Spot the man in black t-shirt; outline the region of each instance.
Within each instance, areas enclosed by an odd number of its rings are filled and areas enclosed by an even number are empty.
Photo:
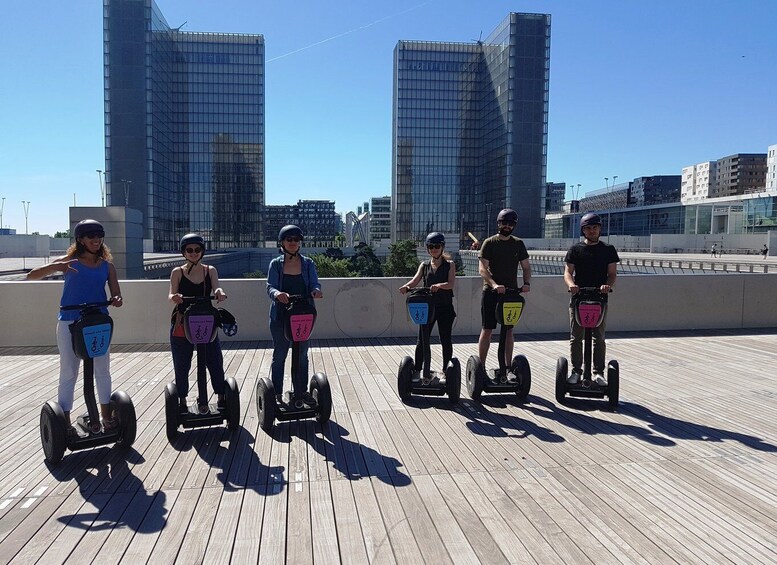
[[[616,267],[619,259],[616,249],[611,245],[600,241],[601,225],[601,218],[596,213],[587,213],[581,218],[580,225],[584,241],[573,245],[568,251],[565,257],[565,265],[564,279],[571,293],[576,295],[581,287],[598,287],[603,294],[609,293],[617,277]],[[582,374],[584,329],[577,323],[570,303],[570,326],[571,330],[570,349],[572,371],[567,380],[571,385],[580,382]],[[592,329],[593,343],[593,372],[592,379],[600,386],[606,385],[604,374],[606,351],[605,335],[606,313],[600,325]]]
[[[517,270],[520,265],[522,272],[522,293],[530,292],[531,270],[528,253],[522,240],[511,235],[517,224],[517,213],[511,209],[502,209],[497,218],[498,234],[487,238],[482,244],[479,254],[479,272],[484,282],[481,304],[482,328],[479,339],[478,349],[481,362],[485,365],[492,333],[497,324],[496,311],[498,294],[504,294],[506,287],[518,289]],[[511,364],[514,342],[513,332],[509,330],[505,344],[505,361],[508,368]]]

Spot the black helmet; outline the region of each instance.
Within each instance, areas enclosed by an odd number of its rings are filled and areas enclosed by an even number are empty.
[[[425,245],[427,246],[431,244],[438,244],[445,245],[445,238],[443,234],[439,232],[433,232],[428,234],[425,241]]]
[[[91,219],[84,219],[76,224],[74,231],[74,238],[77,239],[82,237],[88,233],[98,232],[104,238],[105,232],[103,225],[98,221]]]
[[[581,234],[583,228],[588,226],[597,225],[602,225],[601,219],[599,215],[593,212],[585,213],[581,218],[580,223]]]
[[[192,244],[200,245],[203,249],[203,253],[205,248],[205,243],[204,239],[201,235],[194,233],[190,233],[185,235],[180,239],[179,248],[182,255],[186,246]]]
[[[278,241],[281,242],[287,237],[291,237],[296,236],[300,238],[300,241],[304,239],[302,230],[298,226],[294,225],[286,225],[279,230]]]
[[[516,211],[510,208],[505,208],[499,212],[497,218],[497,222],[511,222],[517,224],[518,219],[518,215]]]

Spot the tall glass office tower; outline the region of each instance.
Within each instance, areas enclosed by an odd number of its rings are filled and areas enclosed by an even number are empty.
[[[516,234],[525,237],[542,237],[546,168],[550,33],[550,15],[512,13],[483,41],[464,43],[400,41],[394,51],[392,194],[395,210],[392,222],[392,238],[422,240],[429,231],[440,231],[464,243],[468,231],[481,238],[496,232],[496,216],[502,207],[514,207],[520,216]]]
[[[104,0],[104,46],[106,190],[109,205],[126,205],[144,212],[144,241],[156,251],[176,249],[180,236],[189,231],[203,234],[211,247],[223,248],[256,246],[264,240],[261,218],[265,197],[264,158],[264,38],[260,35],[186,32],[170,27],[153,0]]]

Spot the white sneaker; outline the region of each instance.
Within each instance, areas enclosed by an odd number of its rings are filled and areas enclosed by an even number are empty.
[[[597,385],[601,386],[605,386],[608,384],[607,383],[602,373],[594,373],[593,376],[593,380]]]
[[[582,376],[580,372],[576,370],[573,370],[570,375],[567,379],[567,383],[570,384],[576,384],[580,382]]]

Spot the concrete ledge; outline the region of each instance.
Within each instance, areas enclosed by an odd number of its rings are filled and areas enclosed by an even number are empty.
[[[690,329],[733,329],[777,326],[777,309],[773,306],[777,288],[777,274],[707,274],[703,275],[623,275],[619,277],[616,292],[611,296],[608,329],[615,331]],[[413,336],[417,333],[406,314],[404,297],[397,290],[406,278],[348,279],[323,279],[324,298],[317,301],[318,315],[314,338],[383,337]],[[0,346],[55,346],[55,326],[62,281],[20,282],[0,282],[5,328],[0,334]],[[124,307],[110,310],[116,327],[114,340],[115,344],[167,343],[172,304],[167,301],[168,280],[121,280]],[[517,329],[517,334],[568,332],[567,311],[569,296],[559,276],[534,276],[524,315]],[[223,305],[236,316],[240,330],[235,340],[269,340],[268,318],[269,308],[265,279],[228,279],[220,282],[230,298]],[[474,335],[480,332],[480,308],[481,282],[479,277],[458,277],[455,291],[457,319],[454,328],[454,335]]]

